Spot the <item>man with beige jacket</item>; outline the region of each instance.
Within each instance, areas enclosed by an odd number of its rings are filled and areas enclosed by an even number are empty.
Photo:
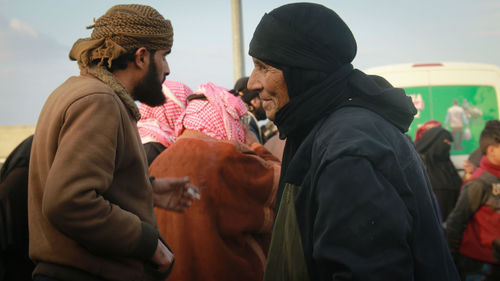
[[[89,28],[94,29],[90,38],[76,40],[70,52],[70,58],[77,61],[82,75],[69,78],[49,96],[39,116],[32,148],[29,176],[28,207],[30,242],[30,258],[37,264],[33,274],[34,280],[164,280],[173,263],[173,255],[162,241],[157,228],[153,205],[181,212],[190,205],[193,198],[188,191],[192,188],[187,179],[149,179],[145,153],[138,134],[136,123],[140,115],[134,100],[153,106],[166,102],[161,90],[161,84],[170,71],[165,56],[170,53],[173,40],[173,32],[170,22],[154,9],[148,6],[134,4],[113,6]]]

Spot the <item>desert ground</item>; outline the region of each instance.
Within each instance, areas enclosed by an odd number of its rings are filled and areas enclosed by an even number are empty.
[[[12,150],[27,137],[34,133],[35,127],[34,125],[26,125],[12,126],[0,125],[0,167]]]

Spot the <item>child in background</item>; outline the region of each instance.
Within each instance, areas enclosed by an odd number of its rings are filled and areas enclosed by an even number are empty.
[[[446,232],[449,246],[463,280],[471,275],[484,274],[484,280],[500,280],[500,262],[494,258],[493,243],[500,235],[500,120],[490,120],[486,124],[480,136],[480,148],[483,155],[479,166],[471,176],[469,181],[465,184],[455,207],[445,223]]]

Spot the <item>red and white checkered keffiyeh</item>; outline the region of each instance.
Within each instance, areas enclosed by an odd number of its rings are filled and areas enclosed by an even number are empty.
[[[189,87],[182,83],[174,81],[165,81],[163,84],[163,93],[166,97],[166,101],[163,105],[155,107],[151,107],[145,104],[140,104],[139,109],[141,117],[137,124],[142,143],[153,142],[158,142],[167,147],[171,145],[175,140],[175,124],[178,117],[184,112],[187,102],[186,97],[192,94],[192,90]]]
[[[194,94],[203,94],[207,97],[207,101],[198,99],[193,100],[189,102],[185,111],[178,120],[176,126],[176,134],[177,138],[185,129],[190,129],[199,131],[207,135],[220,140],[236,140],[241,142],[245,142],[245,134],[242,126],[240,122],[240,117],[247,113],[247,108],[241,99],[231,94],[227,89],[215,85],[210,82],[200,86],[200,89]]]

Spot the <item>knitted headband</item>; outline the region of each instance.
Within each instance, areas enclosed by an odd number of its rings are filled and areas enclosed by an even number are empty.
[[[171,49],[173,42],[173,30],[170,21],[164,18],[160,13],[150,6],[135,4],[117,5],[112,7],[102,16],[93,22],[95,23],[86,29],[94,29],[90,38],[85,38],[77,40],[74,44],[69,55],[70,59],[78,61],[80,68],[86,68],[90,65],[92,61],[99,59],[101,64],[107,59],[108,67],[111,67],[112,61],[120,56],[137,48],[144,47],[150,50]]]
[[[426,132],[435,127],[440,127],[443,125],[438,121],[434,120],[431,120],[426,122],[420,126],[418,128],[416,131],[415,140],[414,140],[415,142],[419,140],[425,132]]]

